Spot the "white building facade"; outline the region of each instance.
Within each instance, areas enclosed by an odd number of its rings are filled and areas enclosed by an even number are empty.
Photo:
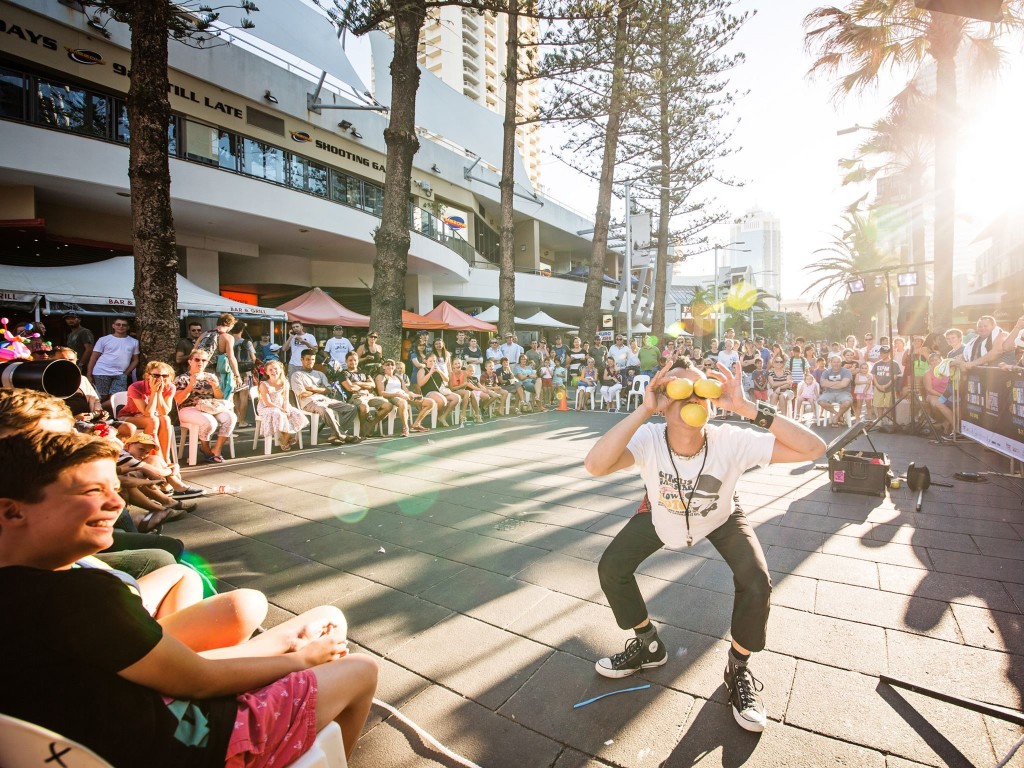
[[[768,212],[758,209],[753,209],[731,223],[729,233],[729,247],[722,250],[723,260],[733,267],[749,268],[753,283],[775,297],[782,298],[782,237],[780,220]],[[769,299],[765,302],[773,309],[778,309],[778,301]]]

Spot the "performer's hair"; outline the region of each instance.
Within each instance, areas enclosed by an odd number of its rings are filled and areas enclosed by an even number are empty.
[[[697,370],[697,368],[692,361],[689,356],[681,356],[676,359],[670,370],[682,369],[687,370]]]

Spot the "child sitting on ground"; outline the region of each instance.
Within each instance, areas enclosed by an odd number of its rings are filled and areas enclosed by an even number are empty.
[[[119,450],[111,442],[78,434],[33,431],[0,438],[0,614],[17,632],[0,633],[0,712],[49,728],[94,750],[112,765],[162,768],[223,765],[233,768],[251,765],[288,764],[310,747],[318,731],[334,719],[341,727],[347,755],[351,754],[372,703],[378,664],[367,655],[347,656],[344,618],[336,608],[327,607],[296,617],[244,644],[198,654],[162,627],[122,580],[98,569],[72,567],[75,562],[111,544],[113,523],[121,509],[115,462]]]
[[[182,519],[186,513],[196,511],[196,503],[174,498],[164,486],[165,476],[162,469],[150,462],[151,458],[158,453],[159,446],[153,437],[143,432],[138,432],[126,439],[117,462],[117,468],[122,487],[121,494],[126,504],[133,504],[144,510],[138,519],[132,519],[140,533],[147,533],[164,523]]]

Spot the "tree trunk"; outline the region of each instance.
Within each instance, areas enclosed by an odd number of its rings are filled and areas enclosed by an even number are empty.
[[[179,332],[177,312],[177,273],[178,263],[170,196],[170,178],[168,154],[168,127],[170,116],[168,71],[167,0],[131,0],[131,74],[127,104],[130,129],[129,164],[134,262],[135,271],[133,292],[136,306],[136,326],[142,357],[173,363]]]
[[[624,104],[626,73],[625,63],[627,51],[628,15],[633,6],[633,0],[620,0],[616,18],[615,43],[611,95],[600,179],[589,273],[580,326],[580,337],[585,340],[593,339],[599,327],[611,204],[616,154]]]
[[[671,280],[671,274],[668,262],[668,238],[670,209],[671,155],[669,129],[668,60],[669,41],[668,36],[669,7],[668,0],[661,0],[660,58],[659,99],[660,159],[661,166],[660,181],[660,201],[657,250],[654,289],[653,316],[651,326],[652,334],[661,340],[665,332],[666,299],[667,287]]]
[[[507,18],[508,29],[506,43],[505,88],[505,105],[502,144],[502,175],[499,183],[500,193],[500,237],[501,247],[499,277],[498,327],[499,337],[514,331],[515,303],[515,252],[513,215],[514,211],[514,188],[516,117],[519,79],[518,74],[518,23],[519,0],[510,0]]]
[[[389,124],[384,133],[387,150],[385,180],[381,223],[375,234],[374,280],[371,295],[371,329],[379,333],[385,357],[399,358],[401,349],[402,323],[401,314],[405,304],[405,282],[410,244],[410,207],[409,194],[413,157],[420,147],[415,131],[415,102],[420,76],[417,60],[417,43],[426,15],[426,0],[404,0],[394,4],[394,57],[391,63],[392,93]]]
[[[935,200],[934,247],[933,330],[942,333],[953,325],[953,279],[956,157],[959,120],[957,109],[956,52],[963,33],[963,20],[946,14],[932,13],[932,22],[937,28],[931,51],[936,63],[935,160]]]

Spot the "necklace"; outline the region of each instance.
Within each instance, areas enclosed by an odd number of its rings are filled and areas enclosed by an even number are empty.
[[[670,454],[684,460],[690,460],[695,458],[705,450],[707,442],[705,435],[701,445],[696,452],[691,455],[686,455],[676,451],[669,446]],[[667,429],[666,431],[666,442],[667,440]]]
[[[692,546],[693,538],[690,532],[690,513],[693,496],[701,478],[705,467],[708,453],[707,449],[707,432],[704,431],[701,449],[691,457],[679,457],[693,459],[702,452],[704,453],[701,466],[686,499],[685,518],[687,533],[687,547]],[[674,458],[675,453],[670,446],[666,426],[665,435],[665,441],[675,477],[675,483],[678,497],[681,501],[683,495],[681,484],[681,479]]]

